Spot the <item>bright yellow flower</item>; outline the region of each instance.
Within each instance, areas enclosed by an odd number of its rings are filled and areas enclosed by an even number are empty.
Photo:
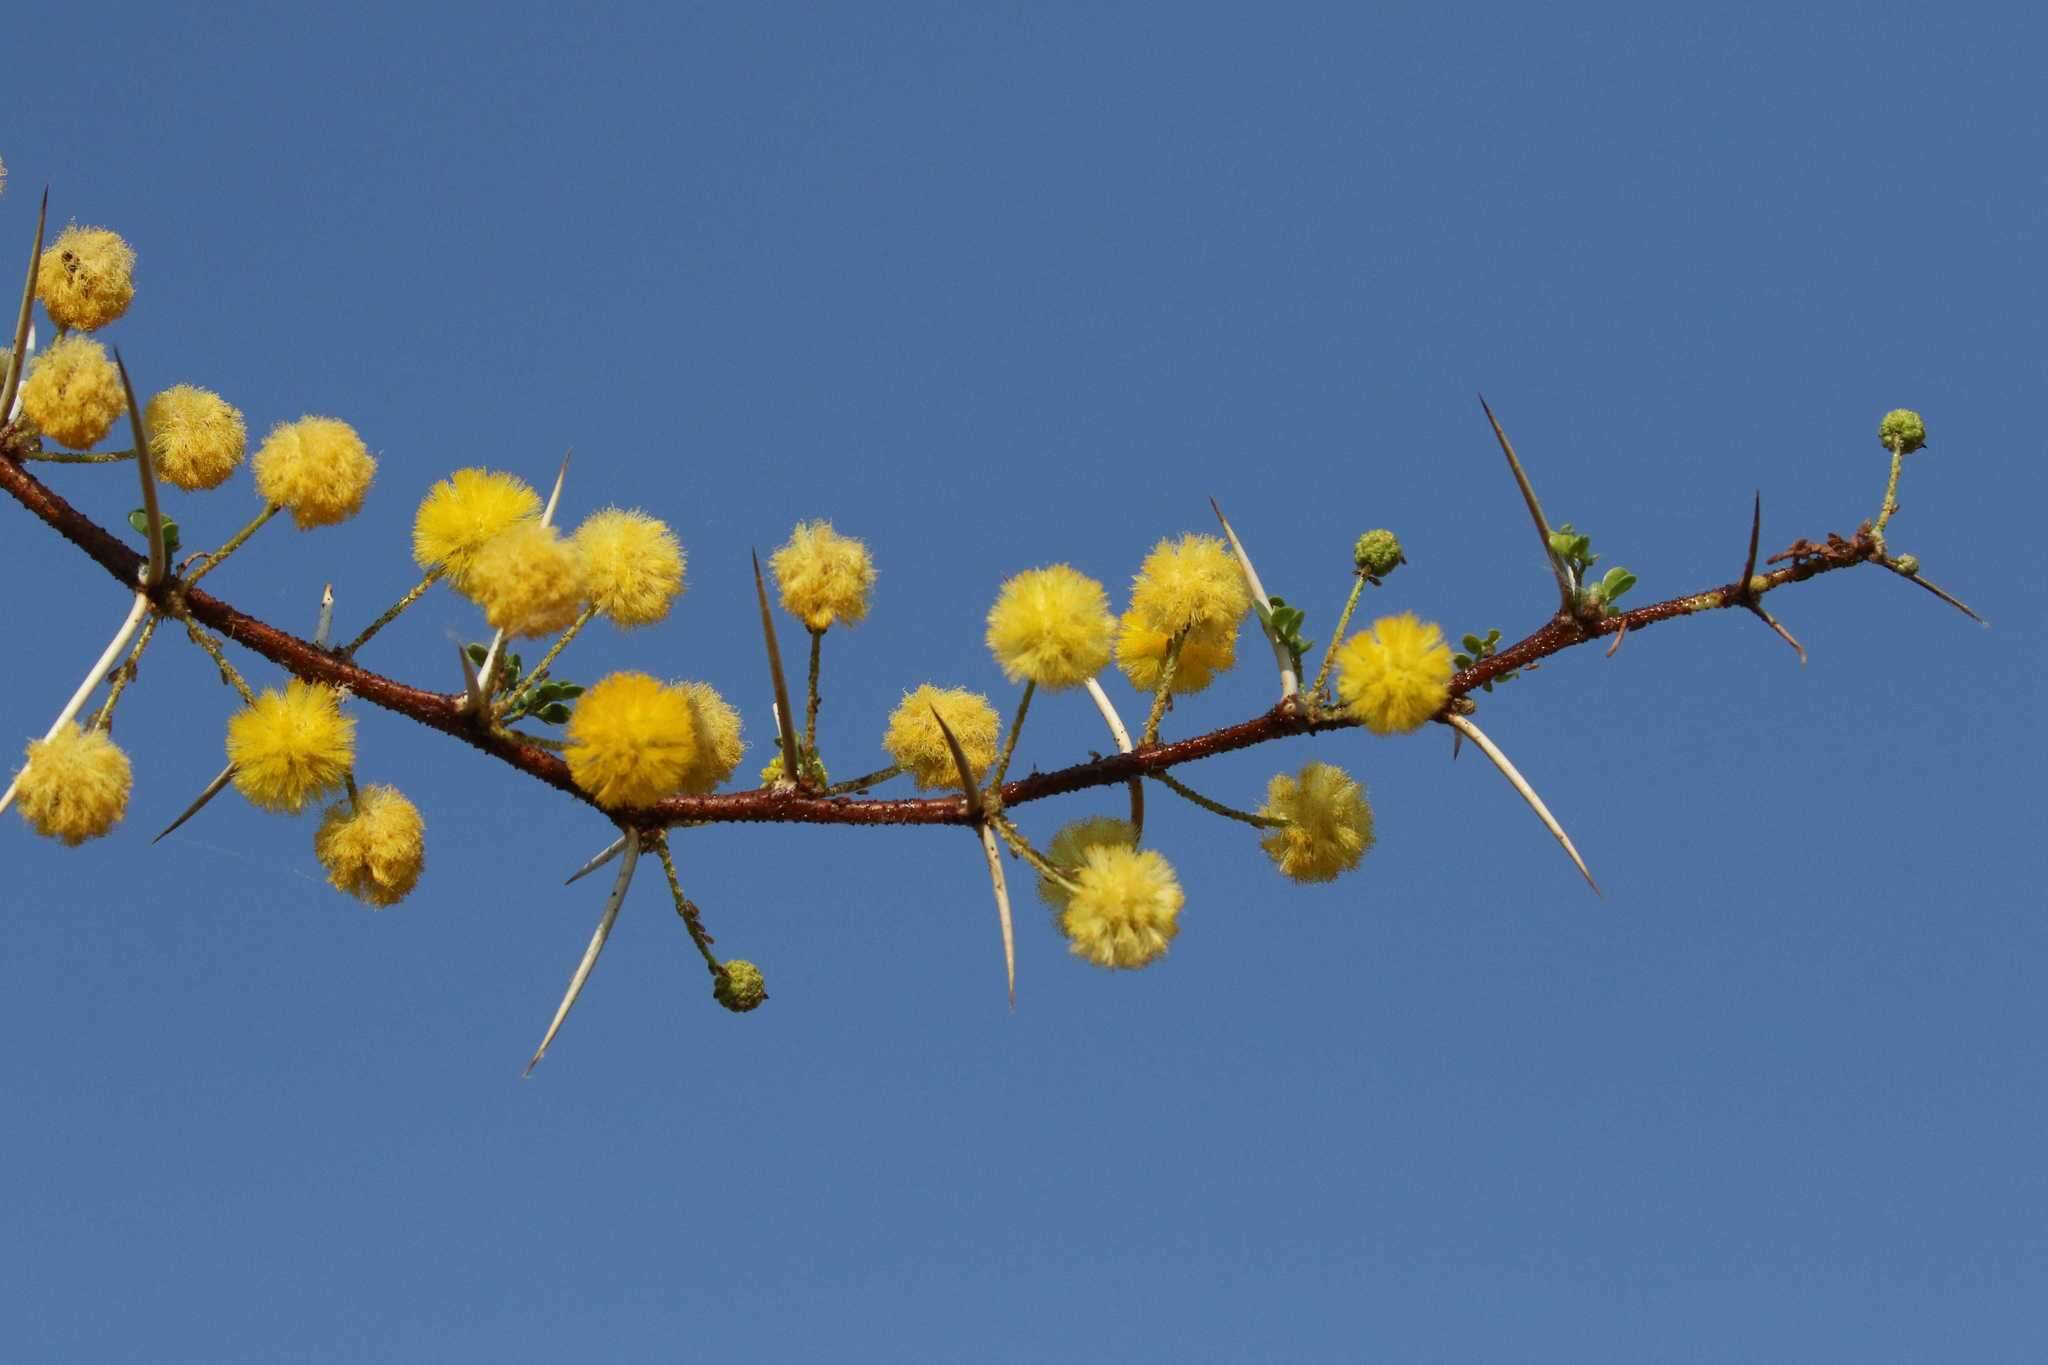
[[[128,758],[102,730],[85,731],[72,721],[47,740],[32,741],[26,748],[27,768],[20,774],[17,797],[21,815],[40,836],[59,838],[71,846],[108,833],[123,817],[132,786],[132,772]]]
[[[1446,702],[1453,670],[1450,653],[1436,624],[1423,622],[1410,612],[1376,620],[1370,630],[1353,636],[1337,652],[1338,696],[1349,712],[1375,734],[1407,733],[1426,723]]]
[[[326,811],[315,837],[315,852],[335,888],[380,909],[399,903],[414,889],[422,873],[424,860],[424,823],[415,805],[390,785],[362,787],[357,804],[342,801]]]
[[[46,350],[32,358],[19,391],[23,411],[45,435],[72,449],[86,449],[103,439],[126,407],[125,392],[117,369],[102,345],[86,336],[67,336],[52,343]]]
[[[521,521],[488,541],[471,560],[465,577],[455,585],[481,607],[492,627],[513,636],[530,637],[547,635],[566,628],[580,613],[584,599],[580,565],[571,545],[553,529],[536,521]]]
[[[744,751],[739,713],[709,684],[695,681],[676,684],[689,703],[698,743],[698,756],[680,781],[679,790],[685,794],[709,793],[729,778],[742,759]]]
[[[1296,778],[1283,774],[1272,777],[1261,816],[1286,820],[1289,824],[1265,833],[1260,844],[1284,875],[1298,882],[1325,882],[1355,867],[1374,843],[1373,813],[1360,784],[1335,765],[1311,761]]]
[[[538,519],[542,502],[534,489],[515,475],[478,468],[464,468],[432,486],[416,512],[413,534],[414,561],[425,571],[441,566],[459,588],[465,582],[472,561],[489,541],[518,523]]]
[[[295,678],[288,682],[283,693],[266,690],[228,722],[226,756],[236,768],[234,785],[252,804],[274,811],[296,813],[315,797],[340,787],[352,768],[355,722],[340,712],[338,695],[329,687],[313,685]]]
[[[1087,849],[1099,846],[1136,847],[1139,832],[1127,819],[1105,816],[1083,818],[1067,825],[1056,833],[1046,850],[1047,860],[1066,874],[1070,882],[1084,861]],[[1038,894],[1052,909],[1056,917],[1064,912],[1073,894],[1069,889],[1041,872],[1037,884]]]
[[[37,274],[37,294],[52,320],[61,327],[87,332],[105,326],[123,315],[133,299],[135,253],[118,234],[108,229],[71,225],[42,253]]]
[[[242,413],[213,392],[190,385],[176,385],[153,396],[144,411],[150,449],[158,474],[177,487],[192,491],[211,490],[224,482],[243,461],[246,445],[246,427]]]
[[[1139,968],[1161,957],[1178,931],[1177,917],[1185,898],[1169,862],[1159,852],[1117,845],[1097,845],[1086,849],[1074,880],[1077,886],[1059,920],[1073,953],[1106,968]]]
[[[1207,688],[1217,675],[1234,667],[1239,623],[1233,621],[1227,626],[1205,626],[1192,631],[1184,643],[1177,662],[1173,686],[1176,695],[1194,694]],[[1148,694],[1156,690],[1171,637],[1153,627],[1134,609],[1120,617],[1116,651],[1118,665],[1137,690]]]
[[[600,511],[587,518],[573,535],[573,548],[579,560],[586,594],[600,612],[622,628],[651,624],[664,618],[683,587],[685,560],[680,544],[665,523],[644,513],[613,508]]]
[[[565,757],[573,779],[603,807],[645,806],[679,791],[696,770],[703,750],[689,694],[640,672],[619,672],[600,680],[580,698],[566,728]]]
[[[308,416],[273,428],[253,458],[252,470],[259,493],[269,503],[289,508],[300,530],[337,524],[358,513],[375,474],[376,462],[352,426],[334,418]]]
[[[1162,539],[1144,561],[1133,583],[1131,607],[1148,626],[1169,635],[1199,628],[1231,629],[1250,608],[1250,595],[1241,570],[1224,541],[1212,536],[1185,534],[1177,541]]]
[[[1050,690],[1079,686],[1108,664],[1115,626],[1102,585],[1064,564],[1023,572],[1006,581],[987,619],[987,643],[1004,672],[1013,681],[1029,680]]]
[[[784,607],[813,631],[823,631],[838,621],[853,626],[865,617],[876,572],[864,542],[837,534],[828,522],[798,522],[789,541],[771,556],[771,565]]]
[[[967,690],[938,688],[928,683],[907,694],[891,716],[882,743],[894,762],[907,770],[921,790],[962,789],[958,771],[934,711],[944,718],[967,758],[970,769],[979,777],[995,761],[999,717],[985,696]]]

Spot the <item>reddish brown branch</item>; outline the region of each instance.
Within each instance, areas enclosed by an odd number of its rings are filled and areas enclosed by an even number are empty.
[[[305,680],[326,683],[475,747],[591,805],[558,755],[491,732],[464,711],[462,694],[424,691],[370,670],[239,611],[218,598],[171,576],[151,596],[166,612],[189,616]],[[652,828],[688,821],[922,825],[973,823],[963,797],[892,800],[818,797],[783,791],[759,790],[726,794],[672,797],[650,808],[605,813],[622,825]],[[1338,717],[1307,718],[1291,699],[1249,720],[1190,738],[1009,781],[1000,793],[1006,807],[1127,780],[1291,735],[1354,727],[1358,722]],[[1454,702],[1500,675],[1598,637],[1753,601],[1743,585],[1732,583],[1586,623],[1560,615],[1506,649],[1454,674],[1450,690]],[[36,516],[75,544],[125,586],[136,585],[143,558],[31,475],[16,458],[12,429],[0,430],[0,486]],[[1801,541],[1771,562],[1791,561],[1763,578],[1767,590],[1870,560],[1881,554],[1865,527],[1850,541],[1831,535],[1823,546]]]

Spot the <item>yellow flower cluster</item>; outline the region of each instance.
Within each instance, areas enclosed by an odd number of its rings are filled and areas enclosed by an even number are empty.
[[[610,508],[596,513],[585,520],[573,535],[573,549],[579,564],[584,592],[593,606],[617,625],[628,628],[655,623],[664,618],[683,587],[685,557],[677,539],[663,522],[642,512]]]
[[[415,805],[391,786],[371,786],[362,788],[354,807],[344,800],[326,811],[314,838],[315,852],[335,888],[380,909],[400,903],[416,886],[424,866],[424,823]]]
[[[20,774],[17,798],[22,816],[39,835],[61,839],[70,846],[107,834],[123,817],[132,786],[132,770],[127,756],[100,730],[82,730],[75,722],[67,723],[48,739],[31,742],[26,748],[27,768]]]
[[[86,449],[103,439],[126,407],[125,392],[117,369],[102,345],[86,336],[63,336],[32,359],[19,392],[23,410],[44,434],[73,449]]]
[[[1136,847],[1139,831],[1126,819],[1096,815],[1067,824],[1055,834],[1046,851],[1047,860],[1070,877],[1084,863],[1086,851],[1094,847]],[[1067,887],[1041,872],[1037,885],[1038,894],[1052,909],[1056,917],[1065,911],[1073,893]]]
[[[567,627],[580,613],[583,602],[583,587],[578,558],[570,544],[551,527],[535,521],[521,521],[487,541],[471,560],[466,573],[456,586],[482,608],[491,627],[517,637],[545,636]]]
[[[961,689],[943,689],[925,683],[905,696],[890,717],[883,743],[892,760],[911,775],[921,790],[962,789],[957,768],[935,714],[942,716],[978,778],[995,761],[999,717],[984,695]]]
[[[465,584],[471,563],[487,543],[516,524],[537,519],[542,504],[536,490],[514,475],[478,468],[464,468],[432,486],[416,512],[413,533],[413,558],[422,570],[444,569],[458,588]]]
[[[1139,968],[1162,956],[1178,931],[1177,917],[1185,898],[1168,861],[1157,851],[1100,843],[1086,849],[1073,880],[1077,885],[1059,919],[1072,953],[1106,968]]]
[[[360,509],[376,471],[376,461],[351,425],[334,418],[308,416],[273,428],[253,458],[252,470],[259,493],[269,503],[290,509],[300,530],[337,524],[355,515]]]
[[[1132,586],[1131,609],[1146,625],[1167,636],[1206,628],[1235,630],[1237,622],[1251,607],[1250,593],[1237,562],[1223,541],[1213,536],[1186,534],[1179,541],[1161,540],[1143,562]]]
[[[123,316],[133,298],[135,253],[118,234],[105,228],[73,226],[68,226],[42,254],[38,266],[35,291],[50,317],[58,326],[87,332],[103,327]]]
[[[352,768],[355,722],[340,712],[338,695],[331,689],[294,678],[282,692],[266,691],[228,721],[226,755],[235,768],[234,786],[253,804],[273,811],[295,813],[319,795],[339,788]]]
[[[1217,675],[1234,667],[1239,623],[1234,620],[1225,625],[1206,625],[1192,631],[1184,641],[1176,666],[1173,689],[1176,694],[1192,694],[1206,689]],[[1157,688],[1172,637],[1150,625],[1135,609],[1120,617],[1116,649],[1117,663],[1136,689],[1149,694]]]
[[[1356,867],[1374,842],[1373,815],[1362,786],[1337,766],[1313,761],[1302,768],[1298,777],[1273,776],[1260,815],[1289,822],[1268,832],[1259,842],[1282,874],[1297,882],[1326,882]]]
[[[1109,661],[1115,626],[1102,585],[1065,564],[1024,572],[1007,580],[987,618],[987,644],[1006,675],[1014,682],[1028,680],[1049,690],[1079,686],[1100,671]]]
[[[153,396],[144,411],[150,449],[158,473],[169,482],[190,492],[214,489],[227,480],[244,458],[247,432],[242,413],[213,392],[190,385],[176,385]]]
[[[1451,655],[1436,624],[1423,622],[1410,612],[1376,620],[1370,630],[1351,637],[1337,652],[1338,696],[1349,712],[1375,734],[1407,733],[1421,727],[1447,702],[1453,669]]]
[[[740,714],[709,684],[701,682],[677,683],[689,706],[697,742],[697,757],[686,769],[676,788],[682,794],[707,794],[728,779],[741,761],[744,752]]]
[[[682,688],[667,686],[647,674],[629,671],[609,675],[588,689],[578,703],[567,725],[565,756],[573,780],[605,807],[645,806],[681,790],[689,779],[706,771],[699,767],[703,750],[691,697]]]
[[[798,523],[788,541],[771,556],[771,568],[777,582],[783,606],[813,631],[824,631],[836,622],[855,625],[865,617],[876,572],[866,546],[859,540],[837,534],[828,521]]]

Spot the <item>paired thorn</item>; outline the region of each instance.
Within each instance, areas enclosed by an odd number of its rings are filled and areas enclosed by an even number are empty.
[[[624,858],[594,934],[572,977],[568,988],[539,1046],[521,1075],[529,1076],[547,1052],[583,989],[613,929],[637,865],[640,851],[639,831],[629,831],[624,837]]]
[[[768,657],[775,703],[775,715],[779,741],[783,758],[785,779],[801,786],[804,776],[799,765],[798,752],[788,689],[758,553],[754,551],[752,555],[753,571],[761,620]]]
[[[1567,834],[1540,797],[1507,757],[1469,718],[1453,713],[1445,721],[1457,732],[1472,741],[1490,760],[1523,798],[1571,859],[1595,894],[1601,894],[1597,883]]]
[[[494,635],[482,667],[479,685],[471,690],[469,705],[480,718],[486,715],[488,699],[494,690],[507,639],[506,631],[498,630]],[[567,450],[558,469],[557,476],[540,518],[540,525],[551,528],[558,509],[573,451]]]
[[[26,367],[29,341],[32,332],[33,310],[37,279],[45,235],[49,190],[44,188],[33,245],[14,329],[4,380],[0,380],[0,423],[12,422],[19,412],[19,388]]]
[[[1736,584],[1736,601],[1766,624],[1769,628],[1795,650],[1803,667],[1808,663],[1808,655],[1802,644],[1764,607],[1753,586],[1760,541],[1761,517],[1761,497],[1759,489],[1754,492],[1752,523],[1743,571]]]
[[[332,582],[324,586],[313,643],[320,648],[327,648],[331,634],[334,604],[335,600]]]
[[[143,586],[152,590],[161,584],[169,568],[157,479],[142,411],[118,347],[113,356],[122,385],[129,413],[148,533],[148,557]]]
[[[570,885],[600,868],[623,851],[626,841],[626,835],[621,835],[600,852],[585,863],[565,881],[564,885]]]
[[[1922,576],[1917,572],[1907,572],[1892,558],[1886,557],[1879,560],[1886,568],[1921,587],[1988,629],[1990,623],[1962,601]]]
[[[1091,676],[1085,682],[1085,686],[1107,726],[1120,753],[1130,753],[1134,749],[1128,730],[1107,694],[1095,677]],[[1128,783],[1132,826],[1141,837],[1144,823],[1144,800],[1142,779],[1133,776]]]
[[[230,763],[200,794],[184,811],[157,835],[151,841],[152,845],[159,843],[187,822],[214,799],[232,781],[238,770],[238,765]]]
[[[1262,629],[1273,651],[1281,680],[1281,700],[1285,701],[1299,692],[1299,680],[1294,668],[1293,660],[1271,625],[1271,602],[1245,548],[1213,495],[1209,500],[1241,569],[1251,593],[1260,608],[1259,616]]]
[[[1015,958],[1013,917],[1006,882],[982,792],[962,747],[941,714],[934,706],[932,713],[952,757],[966,797],[967,813],[974,823],[985,855],[997,904],[1004,954],[1009,1001],[1013,1010],[1015,1003]]]
[[[467,648],[462,642],[457,641],[458,657],[464,677],[466,701],[469,709],[473,714],[482,715],[485,709],[485,698],[480,678],[476,668],[469,656]]]
[[[1543,552],[1556,580],[1564,610],[1567,615],[1575,614],[1577,605],[1569,576],[1550,543],[1551,530],[1543,513],[1536,494],[1502,426],[1481,393],[1479,400],[1506,459],[1542,542]]]

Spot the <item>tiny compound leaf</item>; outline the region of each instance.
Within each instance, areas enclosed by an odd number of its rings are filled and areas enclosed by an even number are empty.
[[[571,716],[570,708],[556,701],[541,707],[533,713],[539,719],[547,724],[559,725],[568,721]]]
[[[1466,652],[1473,655],[1478,655],[1484,651],[1485,643],[1475,634],[1468,633],[1462,636],[1461,642]]]
[[[487,659],[489,651],[487,646],[477,643],[470,643],[464,646],[465,652],[472,662],[481,666]]]

